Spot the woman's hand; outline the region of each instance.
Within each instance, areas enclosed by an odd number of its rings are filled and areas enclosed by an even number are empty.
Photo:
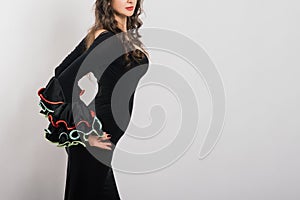
[[[105,132],[103,132],[104,136],[103,137],[99,137],[94,135],[89,135],[88,137],[88,141],[91,147],[92,146],[98,147],[103,149],[112,150],[111,147],[112,143],[108,140],[111,138],[110,134],[108,134]]]

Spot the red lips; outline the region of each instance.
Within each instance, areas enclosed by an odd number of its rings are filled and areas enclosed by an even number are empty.
[[[128,7],[125,8],[130,11],[133,10],[134,7],[132,6]]]

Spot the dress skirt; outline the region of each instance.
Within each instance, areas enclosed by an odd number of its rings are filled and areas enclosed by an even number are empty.
[[[69,147],[65,147],[66,153],[67,151],[68,160],[66,176],[66,182],[65,187],[64,200],[120,200],[120,198],[114,176],[113,171],[110,165],[106,165],[96,158],[99,156],[104,156],[107,161],[107,159],[111,161],[112,155],[113,150],[107,150],[92,146],[89,146],[88,149],[80,145],[74,145]]]

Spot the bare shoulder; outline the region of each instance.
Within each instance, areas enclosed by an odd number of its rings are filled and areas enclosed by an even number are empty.
[[[95,34],[95,39],[101,34],[105,32],[108,32],[108,30],[104,29],[100,29],[96,31]]]

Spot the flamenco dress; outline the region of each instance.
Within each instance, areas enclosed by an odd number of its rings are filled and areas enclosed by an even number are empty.
[[[85,50],[85,36],[73,50],[55,69],[55,75],[51,77],[46,86],[39,89],[38,91],[40,111],[49,121],[48,127],[44,129],[44,138],[59,147],[64,147],[67,153],[68,158],[64,198],[64,200],[116,200],[121,199],[118,190],[111,165],[110,166],[115,144],[116,145],[125,132],[118,126],[112,113],[111,104],[112,91],[117,82],[128,70],[124,68],[124,58],[121,56],[114,60],[104,71],[101,77],[97,80],[98,86],[98,91],[95,97],[89,105],[85,104],[80,98],[84,91],[78,85],[75,78],[84,60],[93,49],[102,42],[114,35],[112,31],[105,31],[98,36],[87,50]],[[89,145],[88,140],[88,135],[92,135],[103,136],[103,130],[111,135],[112,151]],[[137,63],[134,59],[131,63],[130,69],[138,66],[140,69],[130,81],[134,91],[139,81],[147,71],[149,62],[146,55],[141,63]],[[127,105],[131,117],[135,91],[130,95],[129,105]],[[109,164],[101,163],[100,158],[105,158]],[[116,48],[123,48],[120,43],[115,44],[121,45]],[[130,119],[125,119],[128,124]]]

